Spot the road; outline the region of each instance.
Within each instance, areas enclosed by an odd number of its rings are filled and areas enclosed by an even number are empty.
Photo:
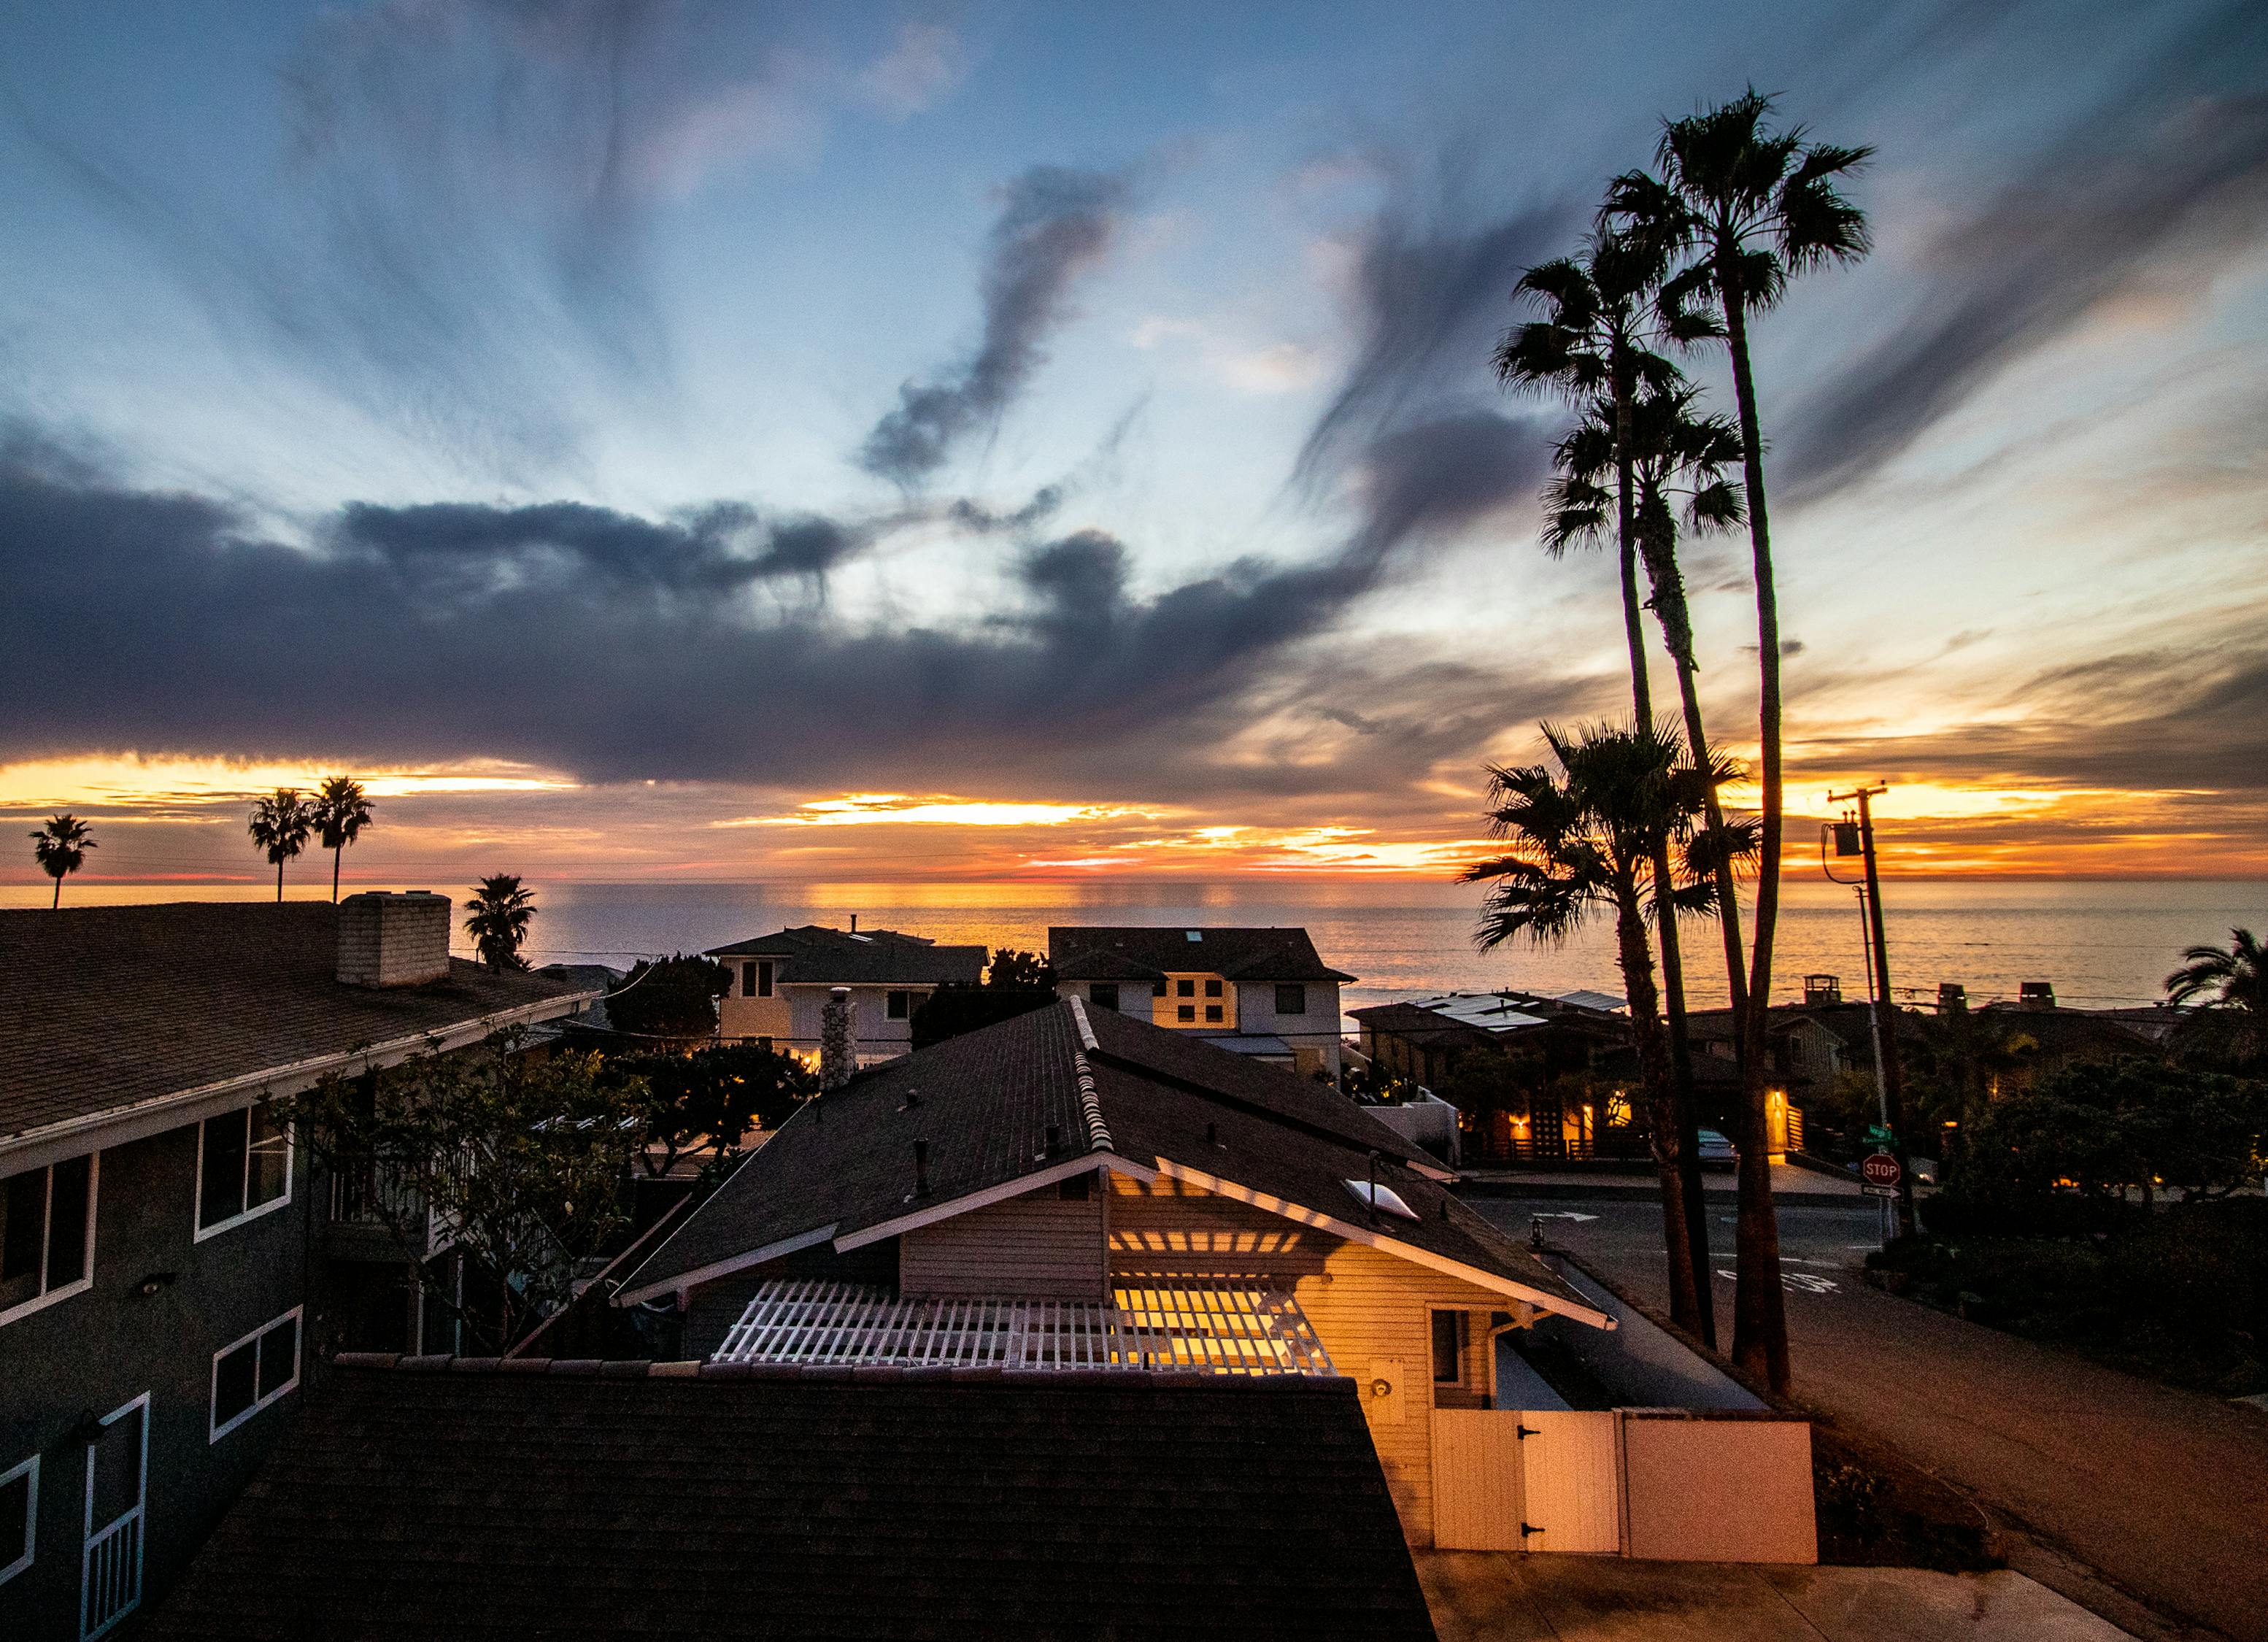
[[[1866,1287],[1859,1269],[1875,1233],[1873,1206],[1781,1208],[1780,1217],[1794,1395],[1969,1492],[2006,1530],[2013,1565],[2141,1634],[2182,1636],[2193,1624],[2242,1642],[2268,1642],[2268,1415],[2157,1386]],[[1630,1197],[1536,1200],[1474,1197],[1472,1206],[1524,1238],[1533,1212],[1545,1214],[1546,1234],[1646,1305],[1666,1309],[1658,1207]],[[1718,1312],[1729,1329],[1733,1223],[1730,1199],[1711,1199]],[[2121,1590],[2176,1623],[2154,1624]]]

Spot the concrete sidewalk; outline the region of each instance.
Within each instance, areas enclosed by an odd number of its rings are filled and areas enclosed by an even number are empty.
[[[1661,1563],[1609,1557],[1419,1550],[1415,1562],[1441,1642],[2126,1642],[2126,1633],[2022,1575],[2006,1571],[1958,1576],[1910,1569]]]

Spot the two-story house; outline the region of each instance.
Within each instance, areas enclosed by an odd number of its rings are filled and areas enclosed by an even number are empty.
[[[1324,964],[1304,928],[1062,926],[1049,931],[1049,957],[1060,991],[1094,1006],[1205,1038],[1223,1049],[1309,1075],[1321,1071],[1336,1082],[1342,1072],[1340,987],[1357,978]]]
[[[1414,1544],[1432,1544],[1436,1467],[1469,1462],[1439,1410],[1489,1410],[1497,1390],[1497,1336],[1552,1314],[1595,1329],[1616,1326],[1602,1307],[1451,1195],[1452,1173],[1334,1089],[1077,997],[893,1060],[806,1104],[623,1283],[616,1305],[676,1303],[688,1355],[754,1366],[1351,1377],[1404,1530]]]
[[[705,955],[727,967],[731,987],[718,1002],[720,1036],[726,1041],[761,1043],[816,1064],[821,1047],[823,1012],[834,990],[847,989],[852,1004],[856,1057],[862,1066],[906,1053],[912,1048],[912,1015],[940,984],[977,984],[986,966],[987,950],[981,945],[939,945],[925,939],[887,930],[858,931],[855,919],[849,931],[808,924],[708,950]]]
[[[352,1271],[333,1271],[325,1233],[342,1183],[317,1174],[267,1103],[333,1073],[349,1073],[482,1042],[496,1032],[567,1014],[589,995],[528,975],[498,975],[449,957],[450,902],[445,896],[357,895],[340,903],[197,903],[0,911],[0,1636],[33,1642],[104,1635],[171,1582],[265,1453],[324,1340],[339,1336]]]

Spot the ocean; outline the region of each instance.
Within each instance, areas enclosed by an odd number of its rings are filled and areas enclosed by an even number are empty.
[[[1509,947],[1484,954],[1471,944],[1479,887],[1415,880],[1318,880],[1288,878],[1214,882],[1160,880],[818,883],[534,883],[541,907],[528,949],[534,961],[599,961],[622,968],[638,956],[698,950],[803,923],[894,928],[939,940],[1044,950],[1049,925],[1068,924],[1302,925],[1328,962],[1360,978],[1344,992],[1347,1008],[1432,990],[1620,988],[1609,928],[1602,922],[1558,948]],[[2033,880],[1890,879],[1883,890],[1893,983],[1903,996],[1933,999],[1939,982],[1962,983],[1973,1003],[2014,998],[2021,982],[2048,981],[2062,1003],[2087,1007],[2152,1003],[2187,945],[2225,942],[2235,924],[2268,931],[2268,882],[2254,880]],[[1852,996],[1865,986],[1860,923],[1852,893],[1797,873],[1786,881],[1775,967],[1775,996],[1794,998],[1807,972],[1837,974]],[[254,884],[184,887],[72,880],[63,891],[68,903],[188,899],[260,899],[269,893]],[[1687,928],[1689,989],[1697,1005],[1724,1001],[1716,931],[1698,924]],[[46,905],[44,884],[0,886],[0,906]],[[295,900],[327,888],[295,884]]]

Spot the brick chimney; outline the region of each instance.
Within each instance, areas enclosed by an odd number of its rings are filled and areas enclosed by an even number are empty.
[[[449,972],[450,898],[424,890],[402,893],[362,892],[345,897],[338,908],[336,978],[342,984],[372,988],[407,987],[444,979]]]

